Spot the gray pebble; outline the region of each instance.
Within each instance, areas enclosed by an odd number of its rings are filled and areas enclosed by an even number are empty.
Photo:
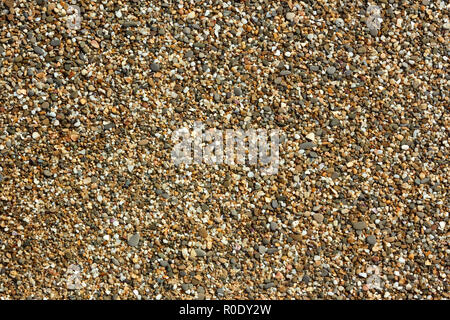
[[[113,257],[111,260],[114,265],[119,266],[120,264],[120,263],[117,259]]]
[[[154,72],[158,72],[160,69],[160,65],[156,63],[152,63],[150,66],[150,69]]]
[[[302,279],[302,283],[303,282],[307,284],[311,281],[311,279],[308,275],[304,275]]]
[[[272,231],[276,231],[278,228],[278,224],[275,222],[271,222],[270,224],[270,228]]]
[[[273,209],[279,208],[278,207],[278,202],[275,198],[273,201],[272,199],[271,205]]]
[[[133,247],[137,247],[139,243],[140,237],[139,233],[137,233],[133,235],[129,238],[128,243],[129,245]]]
[[[135,27],[139,26],[139,22],[135,21],[124,21],[121,25],[125,28],[131,27]]]
[[[184,284],[181,285],[181,286],[183,290],[184,292],[185,290],[185,292],[189,290],[190,287],[189,284],[184,283]]]
[[[275,286],[273,282],[270,282],[263,285],[264,289],[268,289],[274,287]]]
[[[113,128],[114,126],[115,128],[115,124],[110,122],[111,123],[109,123],[105,125],[104,126],[104,130],[109,130]]]
[[[336,69],[334,66],[329,66],[331,67],[328,67],[326,71],[328,73],[326,74],[333,75],[335,73]]]
[[[206,252],[204,250],[200,249],[195,249],[196,254],[198,257],[202,257],[206,256]]]
[[[160,262],[160,265],[166,268],[169,267],[169,263],[166,261],[164,260]]]
[[[306,149],[311,149],[317,146],[315,145],[317,144],[315,144],[311,142],[305,142],[301,144],[300,144],[299,148],[301,149],[308,150]]]
[[[51,40],[50,45],[54,47],[55,47],[59,46],[61,42],[60,39],[56,38],[55,38]]]
[[[376,237],[373,235],[369,235],[366,239],[367,242],[371,245],[375,245],[376,241]]]
[[[366,223],[362,221],[358,221],[360,222],[354,222],[353,224],[353,228],[356,230],[362,230],[366,228]]]
[[[339,27],[342,28],[345,24],[344,20],[342,18],[338,18],[335,20],[335,24]]]
[[[290,21],[293,21],[295,17],[295,13],[292,12],[288,12],[286,15],[286,19]]]
[[[265,246],[260,245],[258,248],[258,250],[260,254],[264,254],[267,250]]]
[[[224,295],[225,291],[223,288],[219,288],[218,290],[217,288],[217,295],[222,296]]]
[[[330,121],[330,126],[338,126],[340,125],[340,121],[338,119],[334,118]]]
[[[33,49],[36,54],[41,55],[41,56],[46,55],[46,54],[45,50],[38,46],[34,46]]]

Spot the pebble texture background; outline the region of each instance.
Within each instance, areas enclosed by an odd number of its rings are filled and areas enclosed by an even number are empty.
[[[69,2],[40,0],[0,0],[0,299],[449,299],[449,199],[449,6],[445,1],[381,0],[371,4],[380,7],[380,29],[368,29],[367,1],[249,1],[134,1],[75,1],[81,10],[80,29],[68,27]],[[278,175],[262,176],[254,168],[228,165],[175,167],[171,161],[172,131],[200,120],[210,128],[237,129],[256,128],[281,130],[280,163]],[[75,278],[81,287],[66,285]],[[377,277],[379,286],[368,280]]]

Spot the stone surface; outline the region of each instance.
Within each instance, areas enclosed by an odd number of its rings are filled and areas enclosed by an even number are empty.
[[[74,1],[82,10],[78,27],[69,21],[71,2],[4,0],[0,8],[0,300],[39,299],[206,299],[299,300],[448,299],[448,112],[448,14],[443,1],[382,1],[374,3],[339,1]],[[263,162],[227,163],[173,163],[177,129],[185,128],[194,139],[194,123],[201,122],[207,129],[277,131],[280,140],[277,173],[265,174]],[[75,271],[80,273],[83,287],[78,289],[65,285]],[[369,281],[376,274],[382,279],[382,290],[374,289]],[[191,157],[195,143],[187,138]]]

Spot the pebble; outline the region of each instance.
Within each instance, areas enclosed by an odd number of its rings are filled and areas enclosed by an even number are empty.
[[[265,246],[260,246],[258,247],[258,251],[261,255],[265,253],[266,253],[267,250]]]
[[[373,235],[369,235],[366,239],[367,242],[371,245],[375,245],[376,241],[376,237]]]
[[[295,17],[295,13],[292,12],[288,12],[286,15],[286,19],[290,21],[293,21]]]
[[[135,233],[137,234],[133,234],[128,240],[128,244],[133,247],[137,247],[139,243],[140,239],[140,237],[139,233]]]
[[[112,257],[111,260],[114,265],[119,266],[120,266],[120,263],[116,258]]]
[[[274,222],[271,222],[270,224],[270,228],[272,231],[276,231],[278,228],[278,224]]]
[[[61,42],[59,38],[55,38],[51,40],[50,45],[54,47],[56,47],[60,45],[61,43]]]
[[[363,230],[367,227],[366,223],[362,221],[357,221],[359,222],[354,222],[353,224],[353,228],[356,230]]]
[[[150,68],[153,72],[157,72],[160,71],[160,65],[156,63],[152,63],[150,66]]]
[[[44,170],[43,173],[45,177],[49,178],[53,176],[51,172],[52,171],[47,170]]]
[[[46,54],[45,50],[38,46],[34,46],[33,49],[35,53],[42,56]]]
[[[323,214],[317,213],[313,215],[314,220],[319,223],[322,223],[324,219],[324,216],[322,215]]]
[[[206,252],[204,250],[200,249],[195,249],[196,256],[198,257],[202,257],[206,256]]]
[[[188,291],[190,289],[190,285],[189,284],[185,284],[185,283],[181,285],[184,292],[185,290],[185,292]]]
[[[331,66],[326,69],[327,74],[332,75],[335,73],[336,69],[334,66]]]
[[[273,209],[277,209],[279,205],[277,200],[275,199],[271,201],[271,205]]]
[[[305,142],[299,145],[300,150],[301,149],[308,150],[313,148],[317,146],[314,143],[310,142]]]
[[[218,288],[217,291],[217,295],[220,296],[224,296],[225,292],[226,291],[222,288]]]

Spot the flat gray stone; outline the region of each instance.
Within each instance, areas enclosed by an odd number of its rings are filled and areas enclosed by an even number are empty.
[[[279,208],[278,207],[278,201],[275,199],[271,201],[271,205],[273,209]]]
[[[261,246],[258,247],[258,250],[260,254],[262,254],[266,253],[267,249],[266,247],[261,245]]]
[[[160,69],[160,65],[156,63],[152,63],[150,66],[150,69],[154,72],[158,72]]]
[[[56,38],[55,38],[51,40],[50,45],[54,47],[59,46],[61,42],[60,39]]]
[[[356,230],[363,230],[367,227],[365,222],[361,221],[357,222],[354,222],[353,224],[353,228]]]
[[[311,149],[317,146],[315,145],[317,144],[315,144],[311,142],[305,142],[299,145],[300,149],[305,149],[303,150]]]
[[[206,256],[206,252],[204,250],[200,249],[195,249],[196,256],[201,257],[202,257]]]
[[[366,239],[367,243],[369,243],[371,245],[375,245],[376,241],[376,237],[373,235],[369,235]]]
[[[331,67],[328,67],[326,71],[328,73],[326,74],[333,75],[335,73],[336,69],[334,66],[329,66]]]
[[[33,49],[35,53],[42,56],[46,54],[45,50],[38,46],[34,46]]]
[[[129,245],[133,247],[137,247],[139,243],[140,239],[140,237],[139,233],[137,233],[133,235],[129,238],[128,243]]]

